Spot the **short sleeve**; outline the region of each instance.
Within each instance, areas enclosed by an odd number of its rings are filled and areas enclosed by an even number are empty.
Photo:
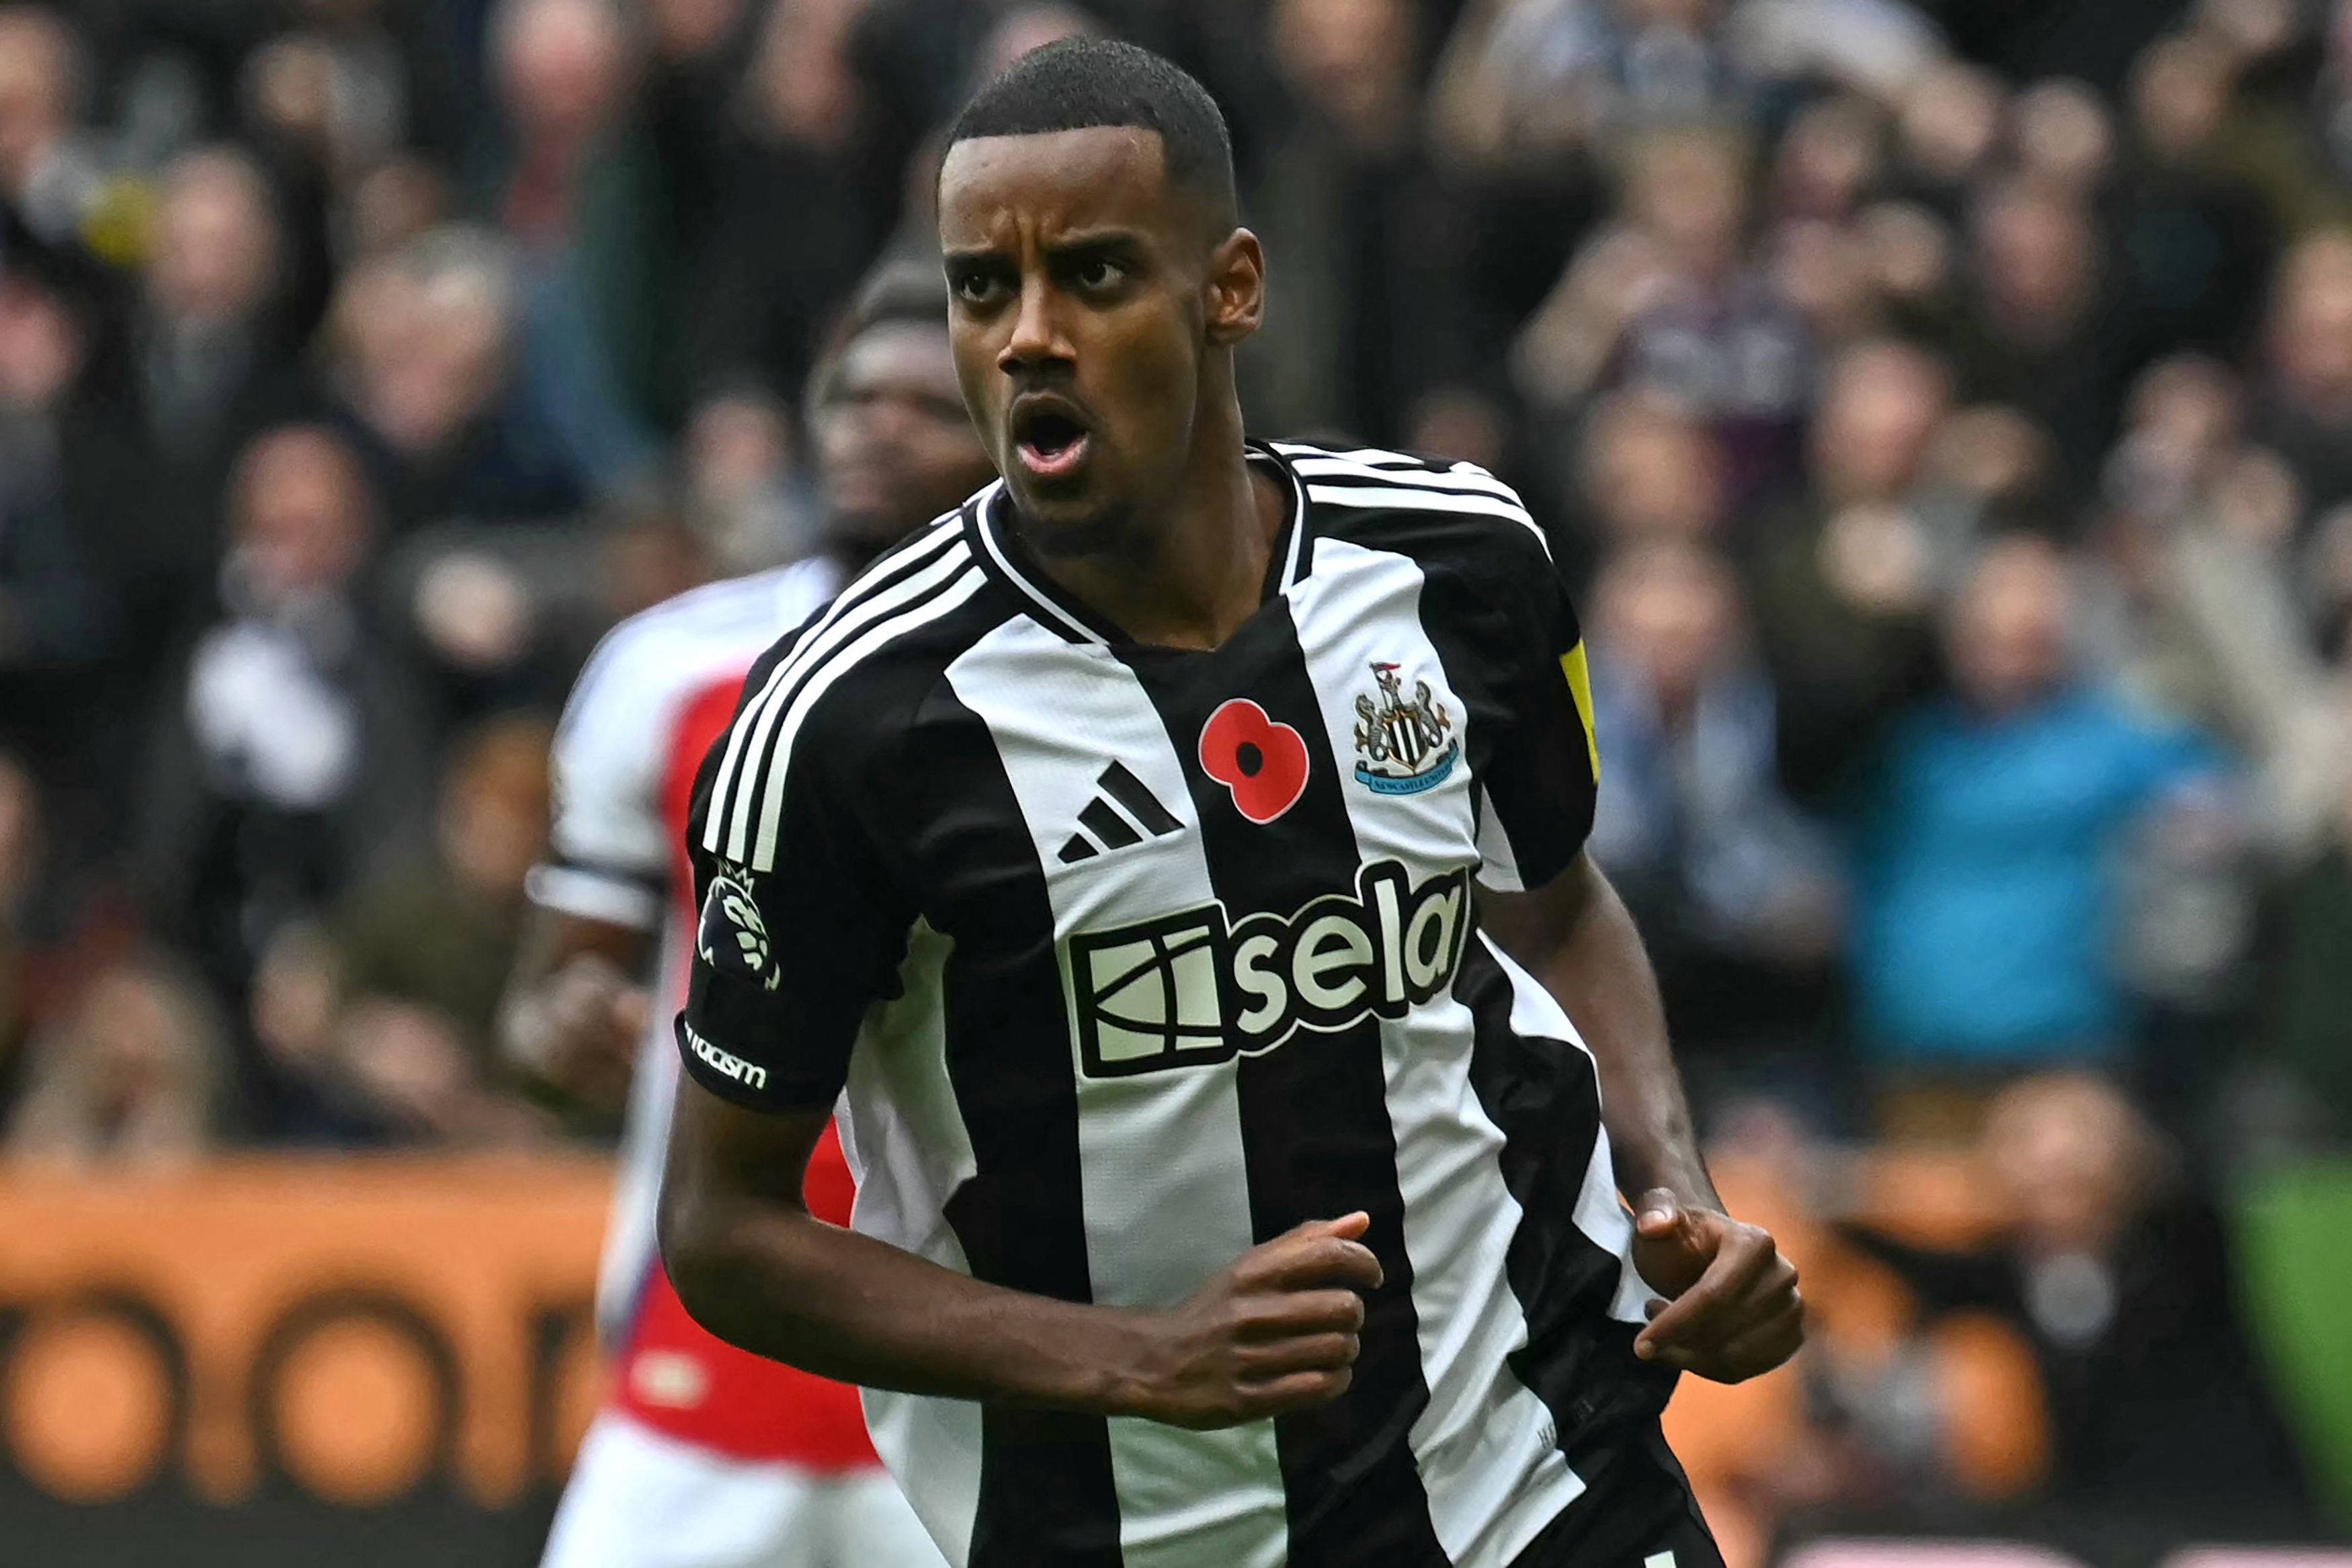
[[[1569,867],[1584,846],[1593,823],[1600,765],[1585,650],[1575,610],[1547,553],[1527,547],[1515,570],[1492,582],[1497,596],[1511,612],[1490,620],[1503,644],[1486,651],[1487,723],[1496,727],[1484,745],[1479,778],[1479,883],[1498,892],[1539,889]]]
[[[614,641],[592,660],[567,703],[551,756],[551,825],[548,855],[531,873],[526,889],[533,904],[562,914],[647,931],[659,926],[671,860],[658,799],[657,758],[647,743],[646,690],[631,643]]]
[[[751,747],[730,747],[731,729],[713,746],[698,783],[688,840],[698,912],[687,1004],[676,1026],[685,1070],[711,1092],[749,1108],[776,1112],[832,1105],[845,1082],[849,1057],[868,1006],[892,993],[911,916],[898,895],[840,753],[804,731],[764,769],[749,768]],[[741,765],[739,778],[721,779],[730,749]],[[761,830],[772,807],[773,838]],[[750,829],[740,839],[731,830],[740,820]]]

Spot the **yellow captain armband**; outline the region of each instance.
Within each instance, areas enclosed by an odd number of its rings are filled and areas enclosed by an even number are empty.
[[[1597,785],[1600,778],[1600,766],[1587,657],[1584,643],[1580,640],[1560,657],[1559,663],[1570,692],[1586,743],[1593,782]]]

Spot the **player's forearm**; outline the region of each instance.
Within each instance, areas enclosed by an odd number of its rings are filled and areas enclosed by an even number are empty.
[[[1533,966],[1538,977],[1570,1013],[1594,1055],[1620,1189],[1633,1196],[1664,1186],[1688,1202],[1721,1207],[1700,1155],[1681,1078],[1671,1054],[1666,1018],[1652,965],[1632,916],[1603,874],[1587,859],[1564,875],[1583,880],[1554,906]]]
[[[787,1207],[746,1198],[677,1203],[666,1197],[661,1224],[664,1259],[680,1299],[704,1328],[740,1348],[837,1381],[909,1393],[1116,1414],[1128,1413],[1136,1393],[1126,1369],[1136,1364],[1137,1315],[1053,1300],[992,1285]]]

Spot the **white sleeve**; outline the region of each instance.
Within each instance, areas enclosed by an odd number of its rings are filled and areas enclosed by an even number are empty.
[[[652,931],[661,924],[672,852],[658,800],[666,681],[646,679],[667,674],[647,656],[648,643],[614,634],[589,663],[572,691],[558,730],[551,761],[551,814],[550,855],[530,874],[529,897],[542,907],[588,919]]]

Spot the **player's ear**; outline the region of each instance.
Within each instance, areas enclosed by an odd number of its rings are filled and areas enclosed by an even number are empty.
[[[1246,228],[1235,227],[1212,252],[1207,277],[1206,334],[1212,345],[1232,346],[1255,332],[1263,322],[1265,299],[1265,259],[1258,238]]]

